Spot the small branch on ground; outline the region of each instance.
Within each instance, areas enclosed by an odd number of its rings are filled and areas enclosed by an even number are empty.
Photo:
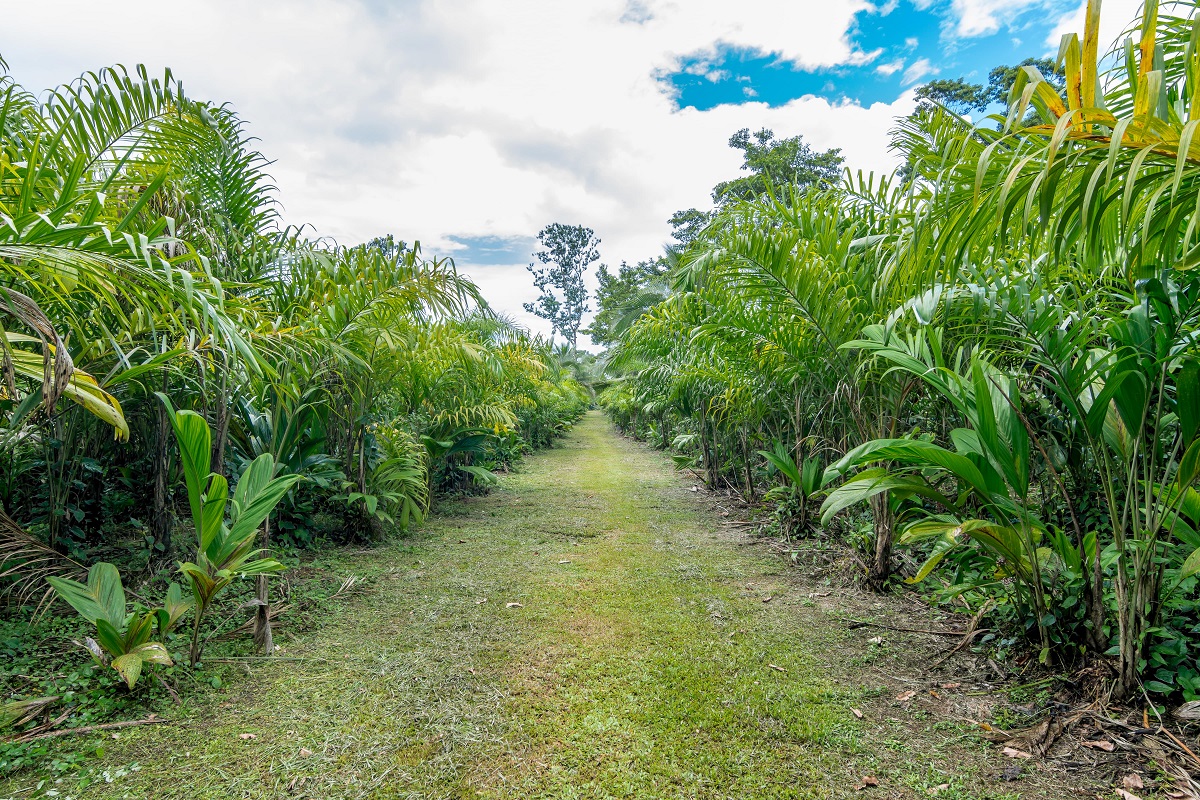
[[[70,735],[88,733],[101,730],[106,730],[152,724],[168,723],[168,719],[153,717],[140,720],[132,720],[71,728],[60,729],[30,736],[17,737],[16,742],[26,742],[41,739]]]
[[[849,629],[854,629],[864,627],[871,627],[894,631],[956,637],[962,637],[968,632],[960,630],[944,630],[922,629],[894,626],[867,621],[860,620],[844,619]]]

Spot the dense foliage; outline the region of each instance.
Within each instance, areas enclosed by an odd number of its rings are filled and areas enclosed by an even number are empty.
[[[1200,113],[1200,21],[1191,5],[1167,14],[1151,1],[1131,38],[1101,57],[1098,3],[1089,4],[1085,33],[1064,39],[1055,74],[1044,75],[1035,61],[992,82],[1009,86],[1006,113],[973,123],[938,103],[935,91],[911,118],[898,121],[893,144],[907,167],[891,179],[849,178],[836,189],[780,181],[755,196],[724,201],[678,257],[668,297],[643,312],[632,301],[639,287],[623,287],[621,295],[639,318],[622,335],[608,362],[615,378],[599,399],[620,427],[676,452],[680,464],[698,469],[711,486],[769,501],[785,534],[813,535],[819,523],[850,536],[866,552],[868,582],[881,589],[899,576],[926,589],[934,600],[989,619],[994,632],[976,643],[1001,655],[1011,650],[1065,666],[1108,655],[1116,698],[1149,690],[1200,698],[1196,574],[1200,569],[1200,273],[1196,272],[1200,215],[1200,152],[1193,140]]]
[[[11,80],[0,61],[0,315],[3,325],[0,402],[0,587],[6,631],[22,628],[51,585],[94,629],[84,643],[96,662],[133,688],[144,669],[202,660],[214,609],[228,587],[257,582],[249,606],[258,645],[271,652],[272,575],[319,542],[369,541],[420,520],[438,493],[479,491],[529,449],[548,445],[585,411],[590,397],[550,345],[492,313],[450,260],[425,257],[420,247],[384,237],[353,247],[311,240],[281,222],[265,160],[232,110],[188,97],[173,76],[113,68],[85,76],[38,99]],[[6,726],[31,720],[27,681],[14,660],[0,671]],[[5,644],[15,652],[28,648],[19,637]]]

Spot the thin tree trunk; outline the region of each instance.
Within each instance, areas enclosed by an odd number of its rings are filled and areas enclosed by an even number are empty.
[[[801,410],[801,396],[798,392],[795,399],[793,422],[794,429],[795,451],[794,458],[797,464],[802,463],[802,455],[801,450],[804,438],[802,429]]]
[[[748,447],[747,434],[744,427],[740,431],[740,440],[741,450],[744,466],[745,488],[746,498],[748,502],[753,500],[755,491],[753,475],[753,470]]]
[[[1102,653],[1106,648],[1106,643],[1103,631],[1105,612],[1103,593],[1103,576],[1101,560],[1101,549],[1098,535],[1095,540],[1092,574],[1089,590],[1089,612],[1092,625],[1087,635],[1087,645],[1096,653]],[[1081,543],[1081,552],[1086,556]]]
[[[48,471],[47,488],[48,492],[49,515],[47,520],[48,528],[48,543],[51,549],[60,549],[60,540],[65,514],[66,494],[63,477],[65,454],[65,444],[62,433],[61,417],[52,411],[51,427],[53,444],[47,443],[43,449]]]
[[[714,466],[714,461],[713,454],[708,437],[707,403],[701,404],[700,431],[700,436],[702,448],[702,459],[708,485],[712,488],[716,488],[716,472]]]
[[[174,521],[169,502],[168,480],[169,476],[172,435],[168,413],[164,405],[157,402],[156,438],[153,465],[154,485],[151,530],[156,545],[161,545],[161,553],[165,556],[169,555],[172,546],[171,535]],[[168,382],[164,376],[163,394],[166,395],[169,387]]]
[[[264,654],[269,655],[273,652],[273,639],[270,621],[269,594],[268,576],[263,574],[256,577],[256,595],[258,602],[256,609],[254,632],[254,644],[261,649]],[[261,531],[259,543],[262,549],[260,557],[264,558],[269,555],[268,548],[270,544],[270,517],[268,516]]]
[[[868,585],[876,591],[884,590],[891,573],[891,557],[894,533],[894,520],[889,505],[889,492],[882,492],[870,498],[870,507],[872,511],[875,540],[875,555],[868,573]]]

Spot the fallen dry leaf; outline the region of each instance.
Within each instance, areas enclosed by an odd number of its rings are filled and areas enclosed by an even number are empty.
[[[1191,720],[1200,719],[1200,701],[1191,701],[1181,705],[1171,713],[1178,718]]]
[[[1128,790],[1141,789],[1145,788],[1142,780],[1138,774],[1134,773],[1131,773],[1124,776],[1122,780],[1123,789]]]
[[[851,713],[858,719],[863,719],[863,712],[858,709],[854,708],[850,708]]]
[[[935,795],[941,792],[950,788],[950,783],[944,783],[934,787],[930,793]]]
[[[855,790],[862,790],[871,787],[876,787],[880,785],[878,779],[873,776],[862,776],[860,784],[855,786]]]
[[[954,682],[950,683],[944,683],[940,684],[940,688],[946,690],[955,689],[960,687],[961,683]]]
[[[523,608],[523,604],[516,602],[506,602],[506,608]]]
[[[257,735],[252,733],[243,733],[239,734],[239,738],[243,740],[252,740],[257,738]]]
[[[1112,742],[1104,740],[1102,741],[1086,740],[1081,742],[1081,746],[1113,753],[1115,746]]]
[[[313,755],[313,751],[307,748],[301,748],[298,755],[305,757],[309,757]]]
[[[774,664],[767,664],[770,668],[780,672],[786,672],[786,669],[783,668]]]
[[[1035,727],[1023,732],[1009,740],[1007,744],[1030,752],[1039,757],[1047,755],[1050,750],[1061,735],[1063,730],[1062,721],[1057,717],[1049,717]]]
[[[875,645],[881,645],[883,641],[883,636],[875,636],[867,640],[868,644]]]
[[[1115,791],[1118,797],[1122,800],[1141,800],[1140,797],[1118,787]]]
[[[568,559],[563,559],[565,560],[561,560],[558,562],[560,565],[564,564],[568,564],[572,562]]]
[[[1013,758],[1030,759],[1034,757],[1031,753],[1011,747],[1006,747],[1002,749],[1002,754],[1008,757]]]
[[[763,603],[767,603],[771,601],[773,598],[773,596],[768,596],[762,600]]]
[[[895,699],[900,702],[906,702],[910,700],[915,697],[916,691],[909,690],[897,695]]]

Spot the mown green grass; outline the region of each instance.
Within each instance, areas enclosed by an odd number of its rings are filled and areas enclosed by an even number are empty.
[[[81,798],[617,798],[815,798],[857,796],[857,776],[875,774],[883,785],[878,796],[930,797],[929,787],[951,782],[941,798],[1012,796],[975,792],[974,772],[952,752],[930,753],[927,742],[906,750],[875,741],[849,710],[879,694],[852,675],[829,670],[830,653],[846,635],[797,602],[762,601],[779,587],[780,561],[758,549],[736,546],[660,455],[619,438],[593,413],[560,448],[535,456],[487,497],[463,502],[437,514],[415,541],[339,556],[344,572],[370,578],[367,592],[330,612],[337,617],[311,634],[283,643],[282,660],[246,662],[248,675],[210,698],[180,712],[173,724],[129,729],[85,746],[105,748],[98,765],[86,771],[89,787],[72,778],[42,788]],[[25,776],[0,791],[16,792],[37,785],[37,776]],[[943,777],[949,767],[964,777]]]

